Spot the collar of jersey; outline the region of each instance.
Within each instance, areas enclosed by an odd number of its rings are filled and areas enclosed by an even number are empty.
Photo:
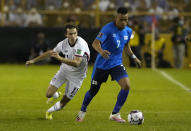
[[[70,43],[68,39],[68,43],[70,47],[74,47],[77,41],[78,41],[78,37],[72,46],[71,44],[70,46]]]

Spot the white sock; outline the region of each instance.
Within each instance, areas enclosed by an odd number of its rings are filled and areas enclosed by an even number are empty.
[[[50,108],[48,110],[49,113],[61,110],[60,101],[57,102],[57,103]]]
[[[55,92],[52,97],[55,99],[57,99],[59,97],[59,93],[57,92]]]

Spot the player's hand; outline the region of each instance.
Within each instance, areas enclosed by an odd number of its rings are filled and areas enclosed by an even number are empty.
[[[136,57],[135,59],[134,57],[134,61],[135,63],[137,68],[141,68],[142,65],[140,60]]]
[[[56,52],[52,51],[50,54],[50,56],[55,58],[59,60],[60,59],[60,55]]]
[[[28,66],[31,64],[34,64],[35,63],[34,60],[28,60],[30,61],[26,61],[25,65]]]
[[[108,59],[110,54],[112,54],[108,51],[106,50],[102,50],[104,51],[100,53],[101,55],[104,59]]]

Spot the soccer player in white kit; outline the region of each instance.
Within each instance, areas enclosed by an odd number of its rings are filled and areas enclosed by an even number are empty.
[[[60,68],[56,74],[52,79],[46,93],[46,97],[49,98],[53,98],[55,99],[59,97],[59,92],[58,94],[57,89],[63,85],[65,82],[66,84],[64,97],[49,109],[47,110],[46,115],[46,119],[51,120],[52,118],[52,113],[55,111],[61,110],[75,95],[80,88],[82,84],[83,80],[86,76],[87,66],[88,68],[88,62],[90,58],[90,53],[87,42],[82,38],[77,35],[77,27],[73,25],[67,25],[65,28],[67,38],[57,44],[57,46],[52,50],[47,51],[41,55],[33,59],[26,62],[26,65],[29,65],[39,61],[48,57],[53,57],[57,59],[62,62]],[[65,57],[61,57],[58,53],[62,53]]]

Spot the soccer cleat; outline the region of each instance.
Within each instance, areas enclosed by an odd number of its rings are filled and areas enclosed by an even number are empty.
[[[76,119],[76,121],[81,122],[82,122],[85,116],[86,112],[80,111],[77,116]]]
[[[46,117],[45,115],[46,120],[52,120],[53,119],[52,114],[53,113],[46,112]]]
[[[120,113],[115,113],[117,114],[111,114],[109,118],[111,120],[121,123],[125,123],[127,121],[125,120],[122,118],[121,119]]]
[[[48,104],[52,104],[55,103],[57,99],[60,97],[62,93],[60,92],[57,93],[59,94],[58,98],[53,98],[54,97],[48,98],[49,99],[45,102]]]

